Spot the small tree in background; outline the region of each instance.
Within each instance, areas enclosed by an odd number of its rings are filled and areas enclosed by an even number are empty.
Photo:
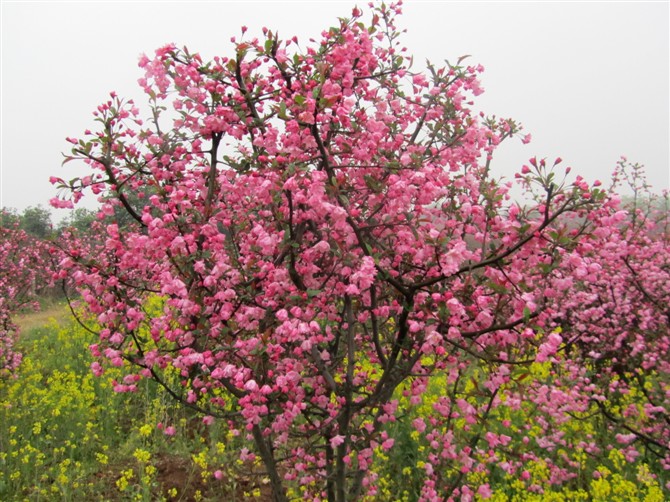
[[[99,129],[75,140],[66,161],[82,160],[91,166],[91,175],[68,183],[52,178],[65,193],[53,205],[72,206],[88,188],[102,197],[101,219],[118,217],[120,209],[131,220],[107,224],[99,241],[82,242],[70,235],[59,276],[73,278],[101,329],[92,353],[129,372],[117,391],[134,391],[139,378],[154,378],[176,399],[207,416],[220,418],[254,442],[255,453],[241,452],[245,458],[261,457],[276,500],[287,500],[287,486],[299,488],[305,497],[342,501],[376,494],[375,473],[369,469],[374,457],[395,447],[389,428],[408,417],[406,406],[419,405],[433,377],[444,383],[441,397],[410,425],[428,447],[418,490],[425,501],[469,495],[478,488],[465,475],[494,469],[490,456],[528,450],[522,434],[506,435],[494,411],[529,387],[516,369],[549,360],[565,346],[559,328],[565,292],[578,283],[579,273],[566,273],[566,261],[580,256],[581,243],[594,243],[617,203],[580,178],[568,183],[558,164],[533,159],[519,174],[534,202],[523,207],[509,200],[509,185],[496,180],[490,172],[491,156],[500,142],[519,133],[514,121],[490,119],[472,114],[470,100],[481,92],[477,77],[482,69],[457,63],[413,73],[394,24],[400,5],[371,7],[371,19],[366,25],[358,9],[304,49],[264,28],[262,38],[236,40],[232,56],[203,61],[199,55],[168,45],[139,61],[146,74],[140,82],[151,102],[150,120],[142,122],[137,106],[114,95],[94,113]],[[523,454],[505,466],[513,474],[523,467]],[[158,313],[146,307],[157,295],[165,302]],[[182,378],[179,387],[168,384],[175,368]],[[554,409],[535,392],[540,411]],[[178,113],[172,123],[162,116],[169,107]]]
[[[53,232],[53,225],[51,219],[51,214],[49,210],[39,205],[26,208],[20,215],[20,222],[21,228],[29,234],[39,239],[46,239],[52,236]]]
[[[0,217],[1,223],[0,227],[0,377],[10,375],[17,369],[21,361],[21,355],[14,348],[19,329],[11,317],[21,310],[28,308],[35,309],[40,308],[36,298],[41,289],[48,285],[51,279],[48,264],[48,253],[46,245],[41,241],[20,228],[21,220],[13,213],[5,213],[4,208]]]
[[[59,234],[68,229],[73,229],[78,232],[83,233],[91,232],[93,230],[94,224],[97,220],[97,210],[88,209],[79,207],[73,210],[58,226]]]

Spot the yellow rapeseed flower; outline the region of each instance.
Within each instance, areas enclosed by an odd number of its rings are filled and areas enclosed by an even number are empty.
[[[208,465],[207,461],[206,452],[202,450],[199,454],[192,455],[193,462],[197,465],[202,469],[207,469]]]
[[[151,453],[143,449],[138,448],[134,451],[133,456],[141,463],[148,463],[151,458]]]

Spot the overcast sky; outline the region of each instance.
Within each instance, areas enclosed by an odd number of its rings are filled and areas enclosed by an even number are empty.
[[[669,1],[651,2],[425,2],[408,0],[398,26],[408,30],[403,43],[415,57],[415,70],[427,59],[437,63],[470,54],[469,62],[482,64],[486,69],[481,79],[486,92],[478,98],[477,107],[489,114],[518,119],[534,139],[526,146],[517,141],[501,148],[493,165],[497,174],[510,177],[531,157],[563,157],[564,163],[589,180],[608,180],[620,155],[646,165],[649,182],[658,190],[669,188],[670,168]],[[91,112],[113,90],[144,105],[144,97],[136,82],[141,75],[137,62],[140,53],[152,54],[154,49],[171,41],[207,57],[232,54],[230,39],[245,24],[254,35],[265,25],[285,38],[297,35],[304,47],[309,39],[335,23],[338,16],[348,16],[356,2],[237,1],[233,2],[14,2],[2,0],[2,60],[0,205],[20,209],[48,202],[56,193],[47,180],[52,175],[70,179],[80,172],[69,164],[61,168],[61,152],[69,150],[65,136],[79,136],[93,124]],[[64,216],[63,210],[56,211],[55,221]]]

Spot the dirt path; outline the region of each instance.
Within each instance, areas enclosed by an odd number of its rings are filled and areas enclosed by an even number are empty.
[[[31,312],[16,316],[14,320],[19,327],[21,331],[26,332],[32,329],[46,325],[51,318],[54,318],[59,321],[63,320],[70,316],[70,312],[66,303],[59,303],[57,304],[50,305],[36,312]]]

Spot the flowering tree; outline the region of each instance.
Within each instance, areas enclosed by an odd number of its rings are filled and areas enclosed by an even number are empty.
[[[23,230],[19,228],[20,221],[10,215],[6,216],[4,210],[0,215],[2,222],[0,226],[0,376],[11,375],[18,367],[21,361],[21,354],[14,350],[14,346],[18,332],[18,327],[12,320],[12,316],[22,309],[40,307],[35,298],[39,289],[47,284],[50,280],[47,264],[46,247],[43,242],[29,235]]]
[[[374,455],[394,448],[388,426],[404,418],[399,396],[418,404],[431,376],[440,375],[450,390],[411,426],[432,448],[420,494],[425,501],[469,494],[464,473],[486,466],[480,453],[489,415],[503,403],[516,366],[551,358],[564,342],[555,330],[559,293],[573,282],[560,271],[565,259],[595,227],[585,214],[598,204],[603,194],[580,178],[570,184],[558,165],[535,160],[518,174],[535,201],[523,207],[510,201],[509,186],[496,180],[489,171],[493,152],[500,142],[520,132],[515,122],[473,115],[469,100],[481,92],[477,78],[482,69],[457,63],[413,73],[394,24],[400,5],[372,7],[367,25],[358,9],[304,49],[264,28],[262,39],[234,41],[233,56],[203,61],[199,55],[168,45],[139,61],[146,74],[139,82],[151,101],[150,119],[143,123],[137,106],[114,95],[93,114],[100,127],[77,140],[65,161],[84,160],[92,174],[69,182],[52,178],[64,193],[52,204],[70,208],[89,189],[102,197],[101,221],[123,212],[129,220],[105,225],[100,242],[69,239],[60,274],[72,277],[101,328],[93,354],[129,371],[117,391],[134,391],[139,378],[154,378],[175,398],[209,417],[222,419],[251,440],[264,465],[276,500],[287,500],[286,486],[299,486],[305,496],[339,502],[375,494],[375,473],[369,470]],[[448,433],[457,419],[471,432],[465,449]],[[463,399],[460,382],[477,381],[478,400]],[[492,448],[508,444],[503,434],[485,436]],[[441,465],[458,466],[446,480]],[[164,302],[160,311],[147,306],[158,297]],[[487,371],[473,372],[474,363],[484,361]],[[170,385],[173,371],[179,372],[179,385]],[[174,108],[175,120],[164,118]]]
[[[616,443],[625,450],[629,462],[642,454],[658,459],[665,470],[670,469],[670,395],[667,390],[670,379],[670,217],[670,206],[667,192],[662,196],[649,193],[640,164],[631,165],[623,158],[615,171],[615,185],[627,183],[635,195],[627,202],[590,216],[597,228],[592,237],[582,242],[565,264],[564,275],[574,277],[574,285],[565,299],[561,324],[566,344],[565,349],[571,368],[569,379],[573,395],[580,404],[574,408],[582,417],[600,413],[616,433]]]

